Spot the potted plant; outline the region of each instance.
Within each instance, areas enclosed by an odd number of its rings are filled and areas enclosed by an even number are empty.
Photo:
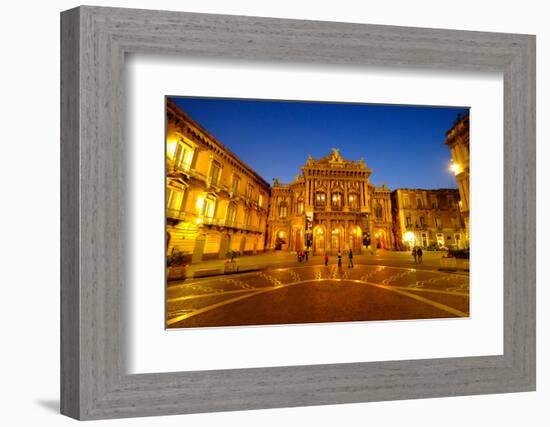
[[[240,252],[231,250],[229,251],[228,251],[226,255],[229,259],[225,261],[224,269],[224,273],[230,273],[237,272],[238,268],[237,261],[234,259],[240,255]]]
[[[167,257],[167,281],[181,280],[185,280],[187,276],[187,263],[185,263],[185,258],[184,253],[176,249],[172,250],[172,254]]]

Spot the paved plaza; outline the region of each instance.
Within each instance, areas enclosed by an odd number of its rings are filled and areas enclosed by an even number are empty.
[[[420,319],[469,317],[469,274],[465,272],[444,272],[438,270],[440,253],[426,253],[422,264],[415,264],[409,253],[387,252],[382,251],[374,255],[368,254],[354,257],[355,266],[347,269],[347,260],[344,256],[342,268],[336,266],[336,257],[330,257],[328,266],[324,266],[322,257],[313,257],[307,262],[300,263],[290,254],[273,254],[242,258],[238,261],[244,266],[255,261],[257,267],[265,261],[266,265],[259,270],[236,274],[216,276],[169,283],[167,290],[167,327],[175,328],[256,325],[358,321]],[[211,261],[198,266],[194,268],[215,268],[215,261]]]

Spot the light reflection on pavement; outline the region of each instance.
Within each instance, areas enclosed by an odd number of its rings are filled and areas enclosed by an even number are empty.
[[[278,268],[246,273],[213,277],[170,284],[166,290],[167,306],[167,328],[174,328],[303,323],[462,317],[469,317],[469,275],[426,270],[374,265],[357,265],[353,268],[339,268],[335,266],[309,265],[297,267]]]

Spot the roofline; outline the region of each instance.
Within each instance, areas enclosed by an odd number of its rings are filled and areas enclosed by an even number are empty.
[[[215,143],[228,153],[234,160],[240,164],[259,180],[269,188],[267,189],[271,189],[271,185],[250,166],[232,151],[222,143],[213,135],[200,124],[173,102],[171,98],[167,96],[166,99],[167,100],[166,105],[167,110],[170,108],[175,109],[177,114],[178,114],[195,126],[203,133]]]

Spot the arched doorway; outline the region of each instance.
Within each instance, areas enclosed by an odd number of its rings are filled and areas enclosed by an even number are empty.
[[[387,240],[387,235],[385,230],[381,229],[380,229],[375,230],[374,238],[375,236],[375,241],[374,241],[376,249],[387,249],[388,245]]]
[[[318,226],[314,228],[313,233],[313,243],[314,253],[317,254],[324,254],[325,250],[325,231],[322,227]]]
[[[334,228],[333,227],[331,234],[331,249],[333,253],[337,253],[338,251],[342,251],[344,248],[344,231],[342,226],[338,226]]]
[[[304,246],[303,229],[299,228],[294,230],[294,241],[293,248],[295,251],[299,251],[303,249]]]
[[[359,253],[361,252],[362,240],[362,232],[360,227],[358,226],[353,226],[349,228],[348,241],[348,248],[352,250],[355,253]]]
[[[286,231],[282,230],[278,230],[275,235],[275,239],[274,246],[275,250],[284,250],[287,248],[288,242],[288,236]]]

